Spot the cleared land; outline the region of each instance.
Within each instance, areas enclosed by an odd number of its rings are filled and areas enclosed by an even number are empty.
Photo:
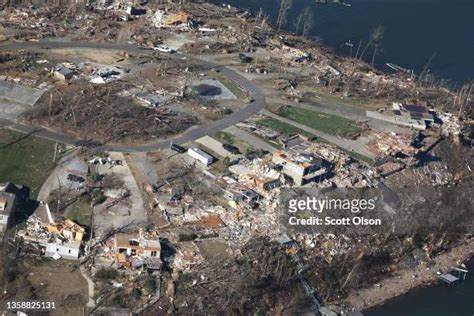
[[[11,131],[10,130],[0,129],[0,182],[11,182],[29,187],[31,191],[31,197],[36,198],[38,192],[54,166],[53,160],[54,152],[54,143],[49,141],[45,140],[29,135]]]
[[[276,114],[299,123],[323,132],[334,135],[344,135],[358,132],[359,128],[356,122],[339,116],[318,112],[300,108],[288,107],[276,113]]]

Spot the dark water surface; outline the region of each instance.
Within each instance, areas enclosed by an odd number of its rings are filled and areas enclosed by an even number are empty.
[[[294,0],[293,5],[288,15],[288,22],[284,28],[288,30],[294,31],[297,17],[305,7],[310,7],[314,17],[314,23],[308,35],[320,38],[325,43],[339,53],[349,55],[351,49],[344,44],[349,41],[354,44],[353,55],[362,38],[362,47],[367,43],[369,35],[374,28],[380,25],[384,27],[384,34],[381,44],[383,51],[375,58],[375,65],[384,70],[387,62],[392,63],[408,69],[414,69],[416,73],[420,74],[427,64],[432,73],[439,77],[458,84],[464,83],[474,79],[474,0],[346,0],[350,7],[339,4],[317,4],[315,0]],[[275,20],[278,13],[279,0],[212,0],[216,3],[229,3],[236,6],[257,11],[261,8]],[[373,50],[369,49],[364,56],[367,61],[371,60]]]

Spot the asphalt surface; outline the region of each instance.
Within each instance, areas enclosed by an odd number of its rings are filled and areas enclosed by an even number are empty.
[[[147,152],[170,147],[171,142],[181,144],[193,141],[207,135],[212,135],[226,128],[244,120],[257,113],[265,107],[266,103],[264,94],[258,86],[228,67],[222,66],[212,62],[203,60],[198,57],[178,53],[170,55],[175,58],[188,59],[210,68],[214,68],[227,78],[234,81],[241,86],[251,94],[253,101],[247,106],[219,120],[192,127],[181,135],[169,140],[160,140],[148,143],[128,145],[112,144],[103,144],[92,141],[86,141],[74,139],[61,133],[43,128],[35,127],[0,118],[0,126],[6,127],[15,130],[47,139],[76,146],[84,146],[93,147],[100,150],[122,152]],[[64,41],[41,41],[39,42],[13,42],[0,44],[0,50],[35,49],[49,49],[74,48],[116,50],[139,53],[145,53],[148,51],[133,45],[110,43],[74,42]]]

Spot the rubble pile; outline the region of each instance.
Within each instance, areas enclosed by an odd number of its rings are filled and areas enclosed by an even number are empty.
[[[408,156],[412,156],[417,153],[417,149],[411,145],[414,138],[410,135],[404,134],[399,134],[392,132],[381,132],[371,131],[369,135],[370,141],[366,146],[369,150],[375,154],[380,157],[384,157],[389,155],[393,156],[400,153]]]
[[[461,133],[462,127],[461,122],[460,122],[458,117],[451,113],[449,113],[445,112],[438,115],[438,117],[442,122],[441,126],[440,127],[440,132],[442,136],[447,137],[453,136],[457,136]]]

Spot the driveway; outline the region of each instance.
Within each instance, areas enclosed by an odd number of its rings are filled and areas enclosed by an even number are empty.
[[[228,157],[232,160],[237,158],[242,155],[236,155],[232,154],[226,150],[222,147],[223,144],[219,141],[209,136],[205,136],[195,141],[198,143],[208,148],[215,153],[221,157]]]
[[[94,226],[96,234],[100,235],[109,229],[114,228],[118,228],[130,224],[138,225],[147,221],[143,199],[140,193],[140,190],[132,174],[123,154],[116,152],[110,152],[109,155],[114,160],[121,160],[123,165],[116,165],[111,167],[110,164],[98,165],[98,172],[101,174],[114,174],[124,181],[124,187],[129,190],[130,195],[127,199],[109,208],[106,207],[107,202],[94,207]]]
[[[42,186],[38,194],[38,201],[46,201],[52,191],[60,188],[70,190],[81,190],[83,184],[73,181],[68,180],[67,177],[70,173],[71,174],[85,178],[87,177],[88,169],[87,164],[74,152],[70,153],[63,157],[55,168],[48,177]]]

